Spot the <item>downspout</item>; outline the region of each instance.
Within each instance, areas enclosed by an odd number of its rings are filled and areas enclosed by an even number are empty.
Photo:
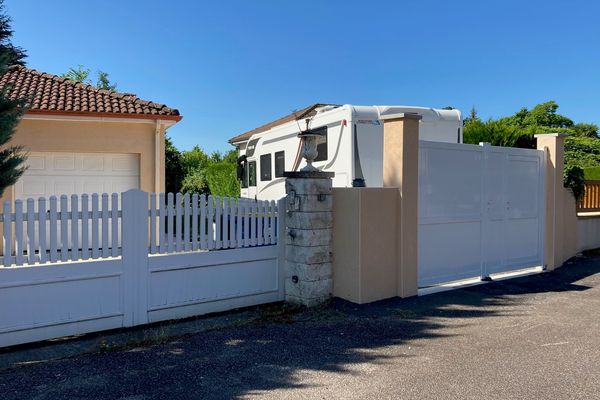
[[[154,192],[157,193],[161,192],[161,167],[160,169],[161,163],[161,125],[160,120],[156,120],[155,127],[155,171],[154,176],[155,174]]]

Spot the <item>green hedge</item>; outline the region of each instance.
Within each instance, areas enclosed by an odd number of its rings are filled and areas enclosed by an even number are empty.
[[[584,168],[584,174],[585,180],[600,180],[600,167],[587,167],[589,168]]]

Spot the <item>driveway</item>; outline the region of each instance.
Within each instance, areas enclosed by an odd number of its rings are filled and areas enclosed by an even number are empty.
[[[532,398],[555,399],[597,399],[600,392],[600,256],[581,258],[554,272],[410,299],[388,301],[361,307],[334,300],[331,307],[223,329],[191,335],[163,344],[101,353],[17,367],[0,373],[0,391],[2,399],[203,399],[215,398],[318,399],[515,399]]]

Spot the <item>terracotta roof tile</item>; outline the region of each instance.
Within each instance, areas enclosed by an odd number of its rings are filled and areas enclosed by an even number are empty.
[[[128,116],[164,117],[177,120],[181,118],[178,110],[170,108],[165,105],[139,99],[136,95],[129,93],[119,93],[104,89],[99,89],[93,86],[55,75],[45,73],[19,66],[11,66],[0,80],[0,89],[9,85],[8,94],[10,98],[30,97],[30,111],[37,112],[50,111],[54,112],[95,113],[112,114],[116,116]]]
[[[236,136],[230,139],[228,143],[235,143],[247,140],[254,134],[261,133],[275,127],[291,121],[304,119],[316,115],[318,108],[326,106],[336,106],[338,105],[330,104],[316,103],[311,105],[268,123],[256,128]]]

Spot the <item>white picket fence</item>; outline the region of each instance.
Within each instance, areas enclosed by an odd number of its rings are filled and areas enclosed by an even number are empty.
[[[100,194],[89,194],[34,199],[16,200],[13,207],[12,202],[6,201],[1,215],[3,247],[2,260],[4,267],[96,259],[121,256],[122,219],[121,194]],[[149,254],[167,254],[192,251],[227,249],[277,244],[277,203],[273,202],[193,194],[153,193],[149,197],[149,202],[137,204],[136,207],[148,209],[149,238]]]
[[[5,267],[0,267],[0,347],[102,330],[133,326],[283,300],[285,241],[278,240],[285,230],[284,200],[275,203],[213,196],[149,194],[139,190],[131,190],[122,194],[61,197],[26,201],[4,204],[1,221],[5,253],[1,256]]]
[[[28,199],[24,208],[22,200],[16,200],[13,207],[10,201],[4,202],[1,218],[2,225],[3,251],[2,259],[5,267],[50,262],[63,262],[71,260],[83,260],[120,256],[119,237],[119,221],[121,215],[119,194],[113,193],[109,200],[109,194],[75,195],[69,197],[65,195],[60,196],[60,201],[55,195],[48,198]]]
[[[275,201],[260,201],[193,194],[176,194],[168,193],[165,201],[165,194],[160,194],[156,203],[156,194],[152,194],[150,200],[150,254],[169,253],[187,251],[206,250],[245,247],[252,247],[277,243],[277,231],[276,227],[277,205]]]

